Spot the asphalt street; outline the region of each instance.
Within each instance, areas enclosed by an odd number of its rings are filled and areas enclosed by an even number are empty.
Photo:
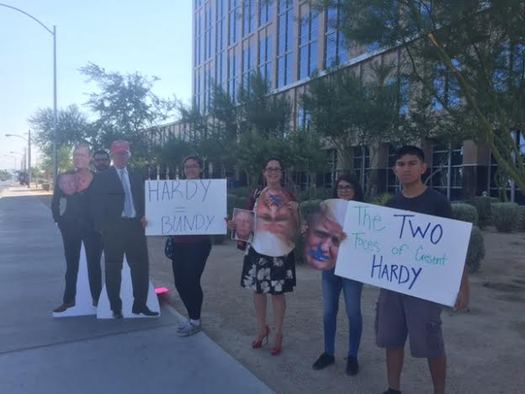
[[[46,393],[61,394],[114,393],[143,394],[160,392],[179,393],[268,393],[273,392],[245,368],[201,332],[189,338],[179,338],[175,333],[180,318],[170,307],[162,306],[162,316],[158,319],[97,320],[94,316],[53,319],[50,311],[60,303],[64,284],[65,265],[60,234],[52,221],[50,211],[37,196],[28,195],[11,188],[0,192],[0,393],[21,394]]]

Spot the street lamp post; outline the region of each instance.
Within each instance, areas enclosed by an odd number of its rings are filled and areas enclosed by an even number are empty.
[[[32,178],[31,171],[31,130],[28,130],[27,141],[27,162],[28,182],[28,187],[30,187],[31,182]],[[26,137],[23,136],[18,134],[5,134],[6,137],[17,137],[26,140]]]
[[[38,19],[32,15],[16,7],[4,3],[0,3],[0,7],[8,8],[18,12],[30,18],[43,27],[46,31],[52,35],[53,39],[53,114],[54,118],[53,127],[52,150],[53,174],[53,180],[55,180],[58,172],[57,153],[57,126],[58,122],[57,105],[57,72],[56,49],[56,27],[54,24],[51,29]],[[30,159],[30,146],[29,148],[29,161]],[[28,140],[30,142],[30,134]],[[29,170],[29,178],[31,176]]]

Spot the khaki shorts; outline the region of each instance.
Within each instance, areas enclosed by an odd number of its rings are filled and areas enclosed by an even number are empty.
[[[391,291],[385,289],[381,289],[376,309],[376,319],[375,323],[376,337],[376,344],[380,347],[404,347],[408,334],[412,356],[423,358],[435,358],[445,355],[445,351],[440,318],[441,306],[433,302]]]

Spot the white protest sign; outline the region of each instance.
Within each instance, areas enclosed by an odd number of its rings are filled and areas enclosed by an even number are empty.
[[[159,235],[191,235],[226,234],[226,224],[225,220],[227,216],[226,185],[226,179],[190,179],[186,180],[151,180],[145,182],[145,213],[147,221],[146,236]]]
[[[472,224],[465,222],[408,211],[350,201],[347,210],[344,225],[346,239],[340,244],[335,273],[341,276],[449,306],[453,306],[459,289],[468,247]]]

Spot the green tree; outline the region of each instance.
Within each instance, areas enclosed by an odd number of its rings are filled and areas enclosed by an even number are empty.
[[[298,172],[304,172],[307,177],[307,191],[309,197],[316,197],[316,180],[317,174],[322,173],[327,170],[327,152],[320,136],[317,132],[307,128],[303,130],[297,130],[292,132],[287,136],[286,141],[289,147],[289,152],[291,169]]]
[[[289,129],[291,110],[291,104],[285,95],[271,94],[268,83],[259,72],[254,72],[249,76],[249,80],[246,87],[244,85],[239,89],[238,102],[238,114],[241,133],[250,130],[254,131],[261,135],[268,137],[273,136],[283,136]]]
[[[342,29],[348,42],[356,42],[364,46],[372,45],[387,48],[401,47],[401,66],[416,84],[413,96],[420,104],[407,116],[415,127],[426,126],[431,135],[439,135],[444,132],[451,136],[467,137],[488,145],[502,170],[514,179],[521,189],[525,191],[525,169],[523,157],[511,135],[511,130],[525,130],[525,38],[525,3],[521,0],[401,0],[341,0],[337,1],[320,1],[324,5],[339,6],[342,17]]]
[[[106,147],[115,139],[121,138],[129,140],[132,145],[135,161],[145,161],[149,155],[149,146],[144,143],[144,130],[165,122],[173,113],[176,104],[175,100],[162,99],[153,93],[152,88],[159,78],[143,76],[139,72],[123,75],[117,72],[110,72],[95,64],[90,63],[80,69],[81,73],[98,86],[98,91],[90,94],[87,104],[96,117],[93,125],[96,131],[96,141],[98,145]]]
[[[337,148],[339,154],[342,158],[344,170],[353,170],[352,163],[353,147],[359,145],[364,148],[386,140],[396,140],[401,135],[405,138],[410,138],[408,131],[402,129],[402,120],[399,114],[399,82],[392,65],[380,65],[369,68],[373,78],[365,79],[345,70],[338,71],[312,81],[308,90],[302,97],[303,108],[311,117],[312,129],[324,137],[328,145]]]
[[[252,188],[262,182],[261,172],[263,164],[271,157],[279,157],[287,168],[294,163],[291,161],[290,146],[287,140],[283,137],[269,136],[262,135],[253,130],[249,130],[240,134],[237,152],[237,162],[240,171],[246,174],[248,181],[248,185]]]
[[[60,170],[64,170],[71,167],[70,155],[73,146],[79,143],[85,142],[93,144],[95,140],[95,130],[85,114],[75,105],[71,105],[65,109],[58,111],[58,120],[56,132],[57,156],[57,165]],[[44,155],[43,168],[46,172],[52,173],[52,143],[55,139],[54,128],[54,120],[53,111],[49,108],[39,110],[29,119],[34,135],[33,142],[37,145]]]
[[[11,173],[5,170],[0,170],[0,181],[5,181],[12,178],[12,177]]]
[[[56,139],[57,145],[73,145],[82,142],[93,142],[94,135],[94,131],[85,114],[75,105],[69,105],[66,109],[58,111],[58,122],[56,132]],[[46,151],[52,149],[52,143],[55,139],[53,110],[49,108],[39,110],[28,119],[34,131],[34,142],[40,149]]]

